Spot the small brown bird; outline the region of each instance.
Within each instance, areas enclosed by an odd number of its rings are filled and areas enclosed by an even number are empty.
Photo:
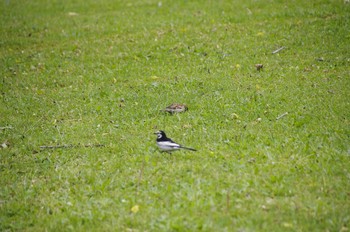
[[[166,107],[163,111],[169,112],[171,114],[184,112],[188,110],[188,107],[184,104],[174,103]]]
[[[257,70],[257,71],[261,71],[263,68],[263,64],[256,64],[255,66]]]

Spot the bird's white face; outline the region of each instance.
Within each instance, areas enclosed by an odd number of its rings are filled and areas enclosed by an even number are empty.
[[[162,138],[162,133],[159,131],[158,131],[154,134],[156,134],[158,139]]]

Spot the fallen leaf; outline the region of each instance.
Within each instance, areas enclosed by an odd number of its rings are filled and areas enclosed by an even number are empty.
[[[137,213],[139,210],[139,205],[134,205],[131,209],[132,214],[133,213]]]
[[[79,14],[75,12],[68,12],[68,16],[78,16]]]

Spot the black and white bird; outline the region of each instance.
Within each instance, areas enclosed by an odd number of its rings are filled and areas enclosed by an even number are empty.
[[[185,149],[193,151],[196,151],[196,149],[185,147],[173,141],[169,138],[166,135],[164,131],[160,130],[155,133],[153,133],[157,135],[157,141],[156,139],[157,144],[161,151],[171,152],[177,150],[181,149]]]

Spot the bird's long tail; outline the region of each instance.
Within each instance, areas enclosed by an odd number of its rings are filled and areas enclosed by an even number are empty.
[[[180,148],[189,150],[194,151],[198,151],[195,149],[181,146]]]

